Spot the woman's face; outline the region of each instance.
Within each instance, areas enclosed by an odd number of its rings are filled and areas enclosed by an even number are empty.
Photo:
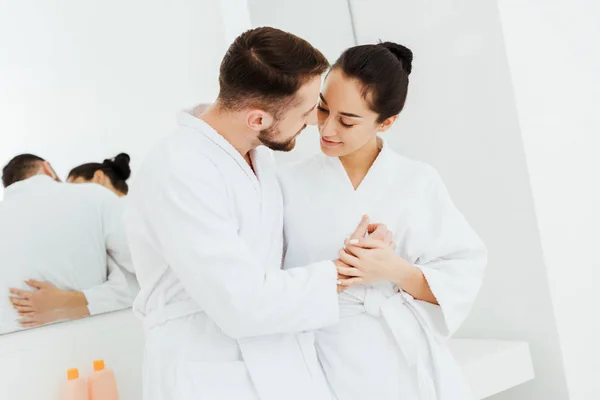
[[[376,143],[377,133],[386,130],[392,125],[396,118],[392,117],[382,123],[377,123],[378,114],[370,109],[362,94],[362,87],[356,80],[346,77],[339,68],[334,68],[327,76],[323,85],[318,105],[318,126],[321,138],[320,144],[322,152],[331,157],[342,157],[353,153],[369,143]]]

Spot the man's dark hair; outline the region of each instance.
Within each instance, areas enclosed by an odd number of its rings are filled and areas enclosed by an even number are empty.
[[[263,27],[247,31],[235,39],[222,60],[219,79],[220,89],[218,101],[226,110],[238,111],[248,107],[258,107],[275,115],[293,105],[297,99],[294,96],[298,89],[311,78],[322,75],[329,67],[329,63],[323,54],[306,41],[292,34],[270,27]]]
[[[3,168],[2,175],[2,183],[5,188],[15,183],[26,179],[33,175],[39,168],[41,163],[45,161],[45,160],[37,156],[30,154],[22,154],[15,157]]]

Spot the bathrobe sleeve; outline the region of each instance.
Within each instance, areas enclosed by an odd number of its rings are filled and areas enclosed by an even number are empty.
[[[99,314],[131,307],[133,301],[139,290],[139,286],[133,272],[133,266],[124,227],[122,201],[108,193],[102,204],[102,223],[104,239],[107,253],[107,280],[101,284],[82,291],[88,303],[88,309],[91,315]]]
[[[419,312],[439,334],[446,337],[452,335],[460,326],[469,314],[482,282],[487,260],[487,251],[482,241],[454,205],[440,176],[432,170],[430,183],[419,201],[418,221],[414,223],[419,245],[418,255],[415,265],[421,269],[440,307],[421,301],[415,301]]]

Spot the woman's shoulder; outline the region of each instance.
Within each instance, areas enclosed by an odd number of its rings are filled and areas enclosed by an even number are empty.
[[[404,156],[394,152],[390,157],[391,161],[387,166],[390,171],[394,171],[393,183],[391,186],[399,189],[398,190],[403,191],[413,197],[421,199],[426,196],[445,188],[441,175],[435,167],[425,162]]]
[[[425,162],[407,157],[393,151],[390,151],[390,158],[395,167],[398,168],[397,171],[402,171],[404,175],[410,176],[414,179],[430,181],[437,178],[439,175],[436,169],[431,165]]]

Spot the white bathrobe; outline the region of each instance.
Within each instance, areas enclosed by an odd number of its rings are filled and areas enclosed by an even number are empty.
[[[179,129],[155,148],[146,159],[132,187],[126,212],[126,223],[135,267],[141,289],[133,309],[143,317],[147,329],[144,377],[144,400],[246,399],[277,400],[331,399],[331,395],[319,365],[310,333],[297,333],[337,323],[339,316],[336,288],[337,275],[331,258],[294,271],[281,271],[283,223],[282,197],[270,150],[260,147],[251,152],[255,173],[231,144],[200,119],[184,111],[180,116]]]
[[[50,282],[62,289],[82,291],[88,302],[88,309],[92,315],[120,309],[131,306],[134,296],[135,279],[123,225],[121,200],[107,189],[95,184],[76,185],[59,183],[44,175],[38,175],[9,186],[5,191],[4,201],[0,202],[0,302],[0,334],[21,329],[17,321],[19,316],[8,300],[10,288],[34,290],[23,282],[29,279]]]
[[[319,154],[305,161],[286,168],[280,175],[284,194],[286,250],[284,268],[291,270],[324,258],[335,258],[340,248],[340,242],[352,232],[356,220],[364,214],[369,215],[372,222],[383,223],[393,232],[398,254],[422,270],[441,307],[413,299],[409,294],[398,290],[390,281],[351,288],[340,295],[341,320],[338,325],[315,332],[318,354],[328,380],[339,400],[469,400],[469,391],[460,371],[446,346],[446,340],[460,325],[469,313],[481,283],[486,263],[486,250],[481,241],[454,206],[441,179],[430,166],[401,157],[381,141],[382,150],[360,186],[355,190],[339,159]]]

